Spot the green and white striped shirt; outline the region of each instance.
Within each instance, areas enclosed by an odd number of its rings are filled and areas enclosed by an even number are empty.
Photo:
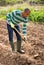
[[[12,12],[7,14],[6,19],[7,17],[7,22],[10,26],[10,22],[11,22],[15,25],[17,25],[22,22],[23,22],[23,26],[22,30],[25,37],[26,35],[26,24],[28,20],[27,16],[26,18],[22,17],[21,12],[23,11],[17,10],[14,11],[12,11]]]

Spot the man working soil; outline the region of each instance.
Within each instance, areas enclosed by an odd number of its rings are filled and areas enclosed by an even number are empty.
[[[13,30],[15,32],[17,39],[17,52],[21,53],[25,53],[25,51],[21,49],[21,44],[22,40],[20,35],[18,33],[14,28],[16,28],[20,33],[20,28],[18,24],[22,22],[23,22],[23,28],[22,29],[24,37],[21,37],[26,39],[26,24],[28,21],[27,15],[28,16],[30,12],[31,11],[27,8],[25,9],[24,10],[24,11],[17,10],[13,11],[12,12],[7,14],[7,26],[9,38],[10,46],[11,44],[12,51],[15,51],[15,49],[13,41]]]

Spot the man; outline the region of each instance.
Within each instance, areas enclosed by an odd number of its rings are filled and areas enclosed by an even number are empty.
[[[21,41],[22,43],[21,37],[18,33],[14,28],[16,28],[20,33],[20,28],[18,24],[22,22],[23,22],[23,29],[22,27],[24,37],[26,38],[26,24],[28,21],[27,15],[28,16],[30,12],[31,11],[27,8],[25,9],[24,10],[24,11],[17,10],[13,11],[12,12],[7,14],[7,26],[9,38],[10,46],[11,44],[12,51],[15,51],[13,40],[13,30],[15,32],[17,39],[17,52],[21,53],[25,53],[24,50],[21,49]]]

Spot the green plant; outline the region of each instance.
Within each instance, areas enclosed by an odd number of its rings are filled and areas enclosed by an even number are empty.
[[[31,10],[31,12],[29,16],[29,20],[33,21],[34,22],[44,22],[44,11],[38,10],[40,11]]]
[[[29,20],[35,22],[44,22],[44,11],[42,10],[35,11],[34,9],[31,9],[31,12],[29,16],[28,17]],[[2,18],[6,19],[6,17],[7,13],[12,12],[10,11],[14,10],[14,8],[11,8],[7,10],[0,10],[0,18],[1,18],[4,19]],[[21,11],[25,10],[21,7],[16,8],[19,10],[23,10]]]

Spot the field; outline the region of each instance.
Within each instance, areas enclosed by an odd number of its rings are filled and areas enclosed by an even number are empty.
[[[21,0],[12,0],[10,1],[10,0],[0,0],[0,3],[1,3],[0,5],[2,4],[3,6],[0,6],[0,65],[44,65],[44,5],[42,6],[42,5],[35,5],[35,6],[32,6],[29,4],[29,2],[27,2],[27,0],[22,0],[23,2],[26,1],[25,3],[21,3],[20,4],[18,3],[14,5],[6,5],[8,2],[11,2],[12,3],[14,1],[15,2],[21,1]],[[28,16],[29,22],[27,27],[27,40],[26,43],[22,40],[22,48],[25,50],[25,54],[21,54],[17,52],[13,53],[9,43],[9,40],[8,39],[7,23],[6,22],[8,21],[6,20],[6,15],[7,15],[7,13],[11,12],[13,10],[19,9],[19,10],[24,10],[25,8],[29,8],[31,12],[30,15]],[[14,39],[14,46],[16,46],[16,41],[17,41],[15,33],[13,32],[14,33],[14,38],[13,39]],[[21,31],[22,32],[22,24],[19,24],[20,25]],[[31,1],[31,0],[28,0],[28,1]],[[32,0],[32,1],[35,1],[35,0]],[[37,2],[38,0],[36,0]],[[40,2],[41,0],[39,0]],[[5,5],[4,4],[5,3]],[[5,1],[5,2],[4,1]],[[2,2],[2,3],[1,3]],[[4,3],[3,2],[4,2]],[[5,3],[6,2],[6,3]],[[13,3],[14,4],[14,3]]]
[[[8,41],[8,35],[6,23],[6,20],[0,20],[0,65],[44,65],[44,25],[42,24],[34,23],[30,21],[29,26],[27,28],[27,42],[29,43],[24,43],[26,42],[22,41],[22,47],[25,51],[25,54],[21,54],[17,52],[15,53],[14,54],[11,50],[11,48]],[[14,45],[16,45],[16,37],[14,33]],[[21,23],[20,26],[22,29]]]
[[[8,13],[12,11],[17,9],[22,10],[23,10],[28,7],[29,8],[31,12],[28,18],[29,18],[30,21],[37,22],[38,22],[42,23],[40,22],[44,23],[44,6],[39,6],[41,5],[37,6],[36,5],[34,6],[30,6],[29,3],[25,3],[21,4],[18,4],[11,6],[10,5],[5,7],[4,5],[4,7],[0,7],[0,21],[2,19],[6,19],[7,12]],[[27,6],[27,4],[28,4],[28,5]],[[26,6],[26,7],[25,8],[25,6]],[[7,8],[7,9],[6,10],[6,8]]]

